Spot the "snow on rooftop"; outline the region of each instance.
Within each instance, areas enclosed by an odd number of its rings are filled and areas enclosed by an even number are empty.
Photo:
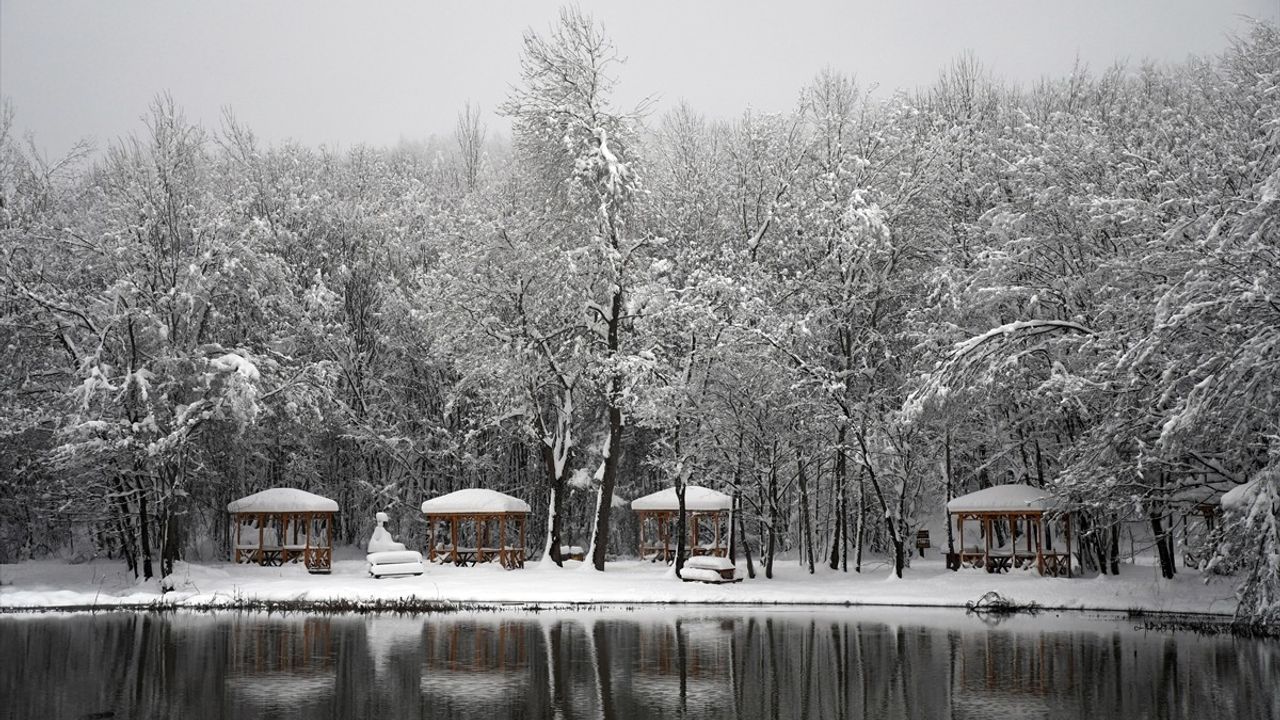
[[[233,501],[227,505],[228,512],[235,513],[258,512],[337,512],[339,507],[336,501],[306,491],[290,488],[271,488]]]
[[[730,510],[733,499],[728,495],[702,486],[688,485],[685,491],[685,506],[687,511],[699,511]],[[674,488],[667,488],[632,501],[631,506],[633,510],[648,511],[678,511],[678,499]]]
[[[481,488],[459,490],[436,498],[423,501],[421,511],[426,514],[450,514],[496,512],[526,513],[530,512],[530,506],[524,501],[509,495],[492,490]]]
[[[1008,484],[995,486],[957,497],[947,503],[947,510],[951,512],[996,512],[1043,511],[1055,509],[1059,503],[1057,498],[1048,490],[1020,484]]]

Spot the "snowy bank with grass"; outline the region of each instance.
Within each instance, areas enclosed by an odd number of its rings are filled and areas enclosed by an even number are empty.
[[[244,607],[265,603],[293,604],[300,608],[328,603],[429,605],[439,603],[540,605],[681,603],[707,604],[880,605],[962,607],[993,591],[1017,604],[1063,609],[1232,614],[1236,606],[1232,578],[1215,578],[1206,583],[1198,572],[1183,572],[1171,580],[1161,579],[1158,567],[1140,564],[1124,565],[1120,575],[1070,579],[1042,577],[1027,570],[995,575],[976,570],[947,571],[940,559],[915,560],[902,579],[894,579],[887,564],[869,565],[861,573],[832,571],[824,567],[812,574],[790,562],[778,562],[772,581],[759,576],[728,586],[679,581],[665,565],[633,560],[611,561],[603,573],[584,571],[572,560],[563,568],[533,565],[510,572],[495,564],[464,568],[429,564],[423,576],[376,579],[368,576],[363,555],[341,548],[330,575],[309,575],[304,566],[262,567],[252,565],[179,563],[169,592],[162,592],[158,582],[137,583],[118,560],[77,564],[46,560],[0,566],[0,610],[56,608],[169,607]],[[745,564],[739,561],[739,576],[746,577]]]

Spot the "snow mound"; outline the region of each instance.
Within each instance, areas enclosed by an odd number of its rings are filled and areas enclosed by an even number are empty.
[[[947,511],[952,512],[1001,512],[1046,511],[1058,508],[1060,504],[1059,500],[1047,490],[1019,484],[1006,484],[988,488],[955,498],[947,503]]]
[[[522,513],[530,513],[530,506],[524,501],[506,494],[484,488],[471,488],[457,491],[435,498],[424,501],[421,506],[421,511],[425,514],[463,514],[493,512]]]
[[[732,505],[732,498],[728,495],[702,486],[688,485],[685,490],[685,503],[686,511],[702,511],[729,510]],[[677,511],[679,507],[675,489],[668,488],[631,501],[632,510],[651,511]]]
[[[248,379],[256,381],[260,378],[260,373],[253,363],[241,355],[234,353],[228,353],[210,360],[210,365],[217,370],[225,372],[235,372]]]
[[[227,505],[228,512],[235,513],[260,512],[337,512],[339,507],[336,501],[301,490],[290,488],[271,488],[233,501]]]
[[[734,569],[735,567],[734,562],[725,557],[707,556],[696,556],[688,559],[685,563],[685,568],[697,568],[718,571]]]
[[[685,581],[695,581],[709,583],[721,583],[726,580],[716,571],[707,569],[686,567],[681,574],[681,579]]]
[[[1221,506],[1225,509],[1237,512],[1246,512],[1252,504],[1261,486],[1259,480],[1255,479],[1237,486],[1225,493],[1221,499]]]

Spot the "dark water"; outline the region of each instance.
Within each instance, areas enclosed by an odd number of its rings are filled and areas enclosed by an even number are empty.
[[[216,614],[116,614],[0,617],[0,716],[11,718],[226,718],[230,719],[419,718],[620,718],[1193,718],[1280,718],[1280,643],[1136,630],[1131,622],[1064,615],[1019,616],[995,625],[953,610],[709,610],[702,612],[648,610],[583,613],[488,613],[418,616]]]

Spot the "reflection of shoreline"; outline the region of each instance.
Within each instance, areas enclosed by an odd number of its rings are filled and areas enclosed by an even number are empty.
[[[225,682],[230,693],[252,701],[258,705],[266,707],[290,707],[299,702],[332,695],[336,691],[337,679],[336,675],[324,676],[307,676],[294,673],[273,673],[246,677],[228,677]]]
[[[246,621],[237,617],[232,623],[229,633],[228,674],[224,681],[229,694],[262,707],[285,708],[320,697],[332,696],[336,692],[338,677],[333,660],[333,623],[321,617],[271,619],[267,621]]]
[[[941,615],[922,625],[882,612],[851,627],[848,613],[757,612],[735,616],[649,612],[529,615],[477,613],[422,617],[366,617],[357,623],[374,678],[385,685],[395,676],[405,692],[412,686],[416,703],[481,714],[519,702],[551,707],[562,717],[626,717],[626,708],[713,714],[742,707],[760,709],[765,717],[788,717],[787,707],[836,707],[846,699],[872,710],[897,704],[964,717],[995,703],[1014,712],[1041,714],[1048,706],[1086,711],[1092,701],[1079,697],[1080,656],[1090,654],[1088,643],[1099,638],[1096,620],[1087,633],[1043,629],[1034,617],[1012,617],[997,630],[971,618]],[[324,617],[305,616],[294,621],[294,634],[259,630],[252,645],[254,658],[264,644],[286,651],[265,667],[298,667],[301,648],[325,642]],[[303,663],[294,682],[277,676],[282,695],[331,692]],[[1129,628],[1111,627],[1113,637],[1135,643],[1141,638]],[[271,698],[265,687],[240,692],[247,697]],[[922,684],[931,692],[909,700],[907,690]]]
[[[333,653],[332,622],[322,617],[306,617],[300,620],[282,619],[269,622],[233,622],[230,634],[231,669],[234,674],[257,675],[275,671],[285,672],[296,671],[314,672],[331,670]]]
[[[216,602],[178,604],[161,600],[88,604],[0,606],[0,616],[11,618],[50,619],[104,611],[168,615],[176,618],[231,614],[272,616],[317,615],[332,617],[379,614],[394,616],[447,617],[473,613],[532,613],[596,617],[611,614],[670,617],[672,612],[693,616],[758,613],[840,613],[845,621],[859,621],[864,613],[884,615],[886,622],[916,624],[918,618],[942,615],[954,622],[973,601],[967,598],[944,604],[858,602],[847,598],[832,602],[796,601],[709,601],[635,600],[629,601],[555,602],[488,600],[455,601],[411,596],[393,599],[221,599]],[[1042,604],[1035,607],[1015,607],[1000,618],[1052,617],[1053,628],[1082,627],[1102,622],[1131,620],[1135,611],[1154,626],[1148,630],[1163,632],[1202,632],[1208,625],[1245,638],[1268,637],[1264,627],[1237,624],[1232,613],[1133,607],[1118,608],[1064,607]]]
[[[447,695],[462,701],[475,701],[485,703],[491,701],[493,696],[510,696],[523,689],[526,683],[524,678],[509,674],[481,675],[463,671],[436,671],[424,675],[420,681],[421,690],[428,695]]]
[[[674,620],[639,632],[639,646],[635,658],[635,676],[656,687],[673,682],[686,685],[694,684],[704,689],[729,692],[730,672],[733,665],[731,636],[735,628],[734,620],[698,620],[690,621]]]
[[[0,695],[13,699],[14,717],[73,717],[110,708],[119,717],[235,717],[239,720],[342,717],[566,720],[646,717],[781,718],[1103,716],[1277,716],[1280,708],[1269,674],[1280,662],[1280,649],[1266,642],[1142,632],[1121,621],[1068,622],[1072,629],[1045,628],[1040,618],[1016,617],[995,629],[959,614],[896,615],[892,613],[765,611],[688,613],[670,609],[629,612],[524,614],[466,613],[442,616],[114,615],[70,616],[49,622],[0,618],[0,644],[29,649],[30,660],[0,668]],[[64,705],[41,706],[42,698],[72,696]]]

